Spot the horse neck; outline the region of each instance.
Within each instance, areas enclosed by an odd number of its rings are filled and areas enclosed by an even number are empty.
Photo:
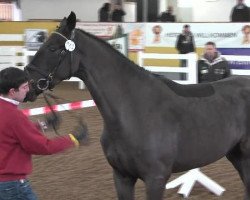
[[[132,104],[130,103],[135,103],[135,97],[142,91],[145,86],[149,87],[147,90],[148,92],[150,87],[148,82],[149,72],[144,71],[137,66],[129,60],[116,51],[111,47],[104,42],[83,33],[82,32],[78,45],[82,52],[81,64],[86,74],[86,79],[79,76],[84,81],[99,109],[102,115],[107,115],[110,117],[120,118],[116,116],[119,116],[124,109],[130,109],[125,107]]]

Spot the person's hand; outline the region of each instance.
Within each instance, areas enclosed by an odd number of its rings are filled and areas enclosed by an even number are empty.
[[[44,122],[47,127],[47,129],[51,129],[52,128],[56,130],[58,129],[61,123],[61,118],[59,114],[55,113],[50,113],[52,114],[49,114],[45,116],[45,120]]]
[[[89,142],[89,138],[87,125],[83,123],[80,123],[75,129],[72,134],[79,143],[80,147],[82,145],[87,145]]]

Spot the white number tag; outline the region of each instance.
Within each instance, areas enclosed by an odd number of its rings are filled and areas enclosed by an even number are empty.
[[[68,40],[65,42],[65,46],[66,50],[70,51],[70,52],[74,50],[75,48],[75,44],[72,40]]]

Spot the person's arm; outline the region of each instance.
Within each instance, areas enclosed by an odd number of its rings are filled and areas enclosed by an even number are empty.
[[[13,131],[20,142],[20,144],[24,150],[30,154],[41,155],[48,155],[64,151],[64,150],[77,146],[80,141],[77,143],[75,139],[74,141],[75,136],[74,138],[75,133],[70,134],[50,139],[48,138],[40,132],[32,122],[20,111],[19,115],[17,116],[18,120],[13,125]],[[79,137],[80,140],[84,137]],[[83,135],[86,134],[82,133]]]
[[[192,34],[192,46],[193,52],[196,52],[196,49],[194,37]]]
[[[180,34],[177,38],[176,44],[176,48],[180,53],[181,49],[181,36]]]
[[[126,12],[122,9],[121,8],[122,14],[122,16],[126,15]]]
[[[173,17],[173,22],[176,22],[176,18],[174,14]]]
[[[202,82],[201,81],[201,72],[200,67],[201,69],[201,62],[203,61],[199,60],[198,59],[197,65],[197,69],[198,79],[198,83]]]
[[[225,70],[225,78],[231,76],[231,69],[230,69],[228,61],[224,60],[223,62]]]
[[[110,15],[111,22],[114,21],[114,11],[112,11],[112,13]]]
[[[235,22],[235,6],[232,10],[230,17],[231,18],[231,22]]]
[[[245,17],[246,21],[250,21],[250,19],[249,12],[250,12],[248,7],[245,7],[244,12]]]
[[[99,9],[98,12],[98,21],[101,22],[101,9]]]

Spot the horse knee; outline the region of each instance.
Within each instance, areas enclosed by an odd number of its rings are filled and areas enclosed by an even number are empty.
[[[153,177],[147,178],[145,182],[146,186],[150,187],[154,186],[155,187],[159,186],[160,187],[164,187],[165,189],[165,185],[167,181],[167,178],[163,176],[155,176]]]

